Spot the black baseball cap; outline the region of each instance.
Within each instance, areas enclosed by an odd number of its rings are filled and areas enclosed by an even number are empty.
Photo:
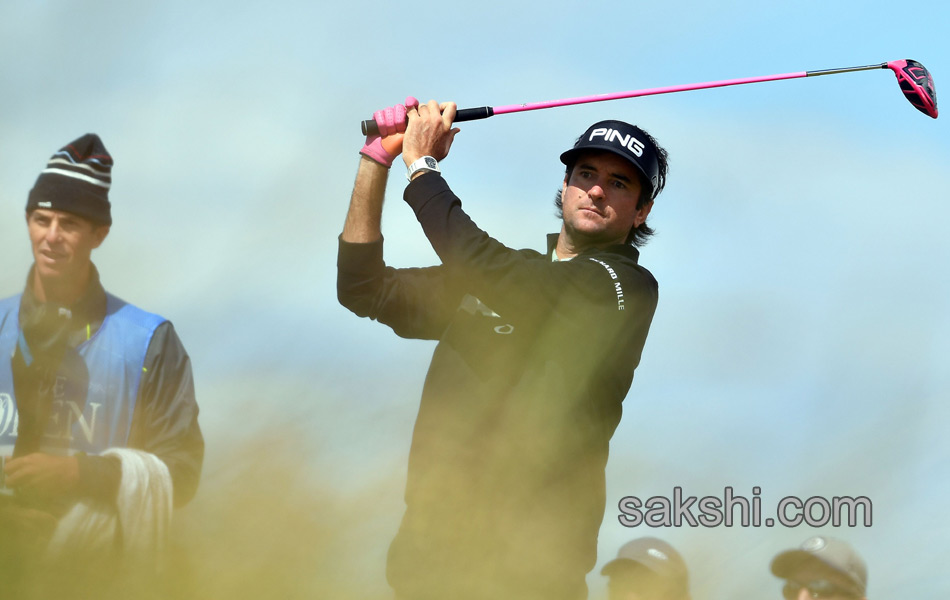
[[[638,127],[622,121],[614,120],[604,120],[596,123],[589,127],[571,148],[560,155],[561,162],[569,166],[575,162],[578,154],[584,151],[595,150],[611,152],[629,160],[642,175],[651,192],[650,199],[655,198],[658,192],[660,171],[657,149],[647,134]]]

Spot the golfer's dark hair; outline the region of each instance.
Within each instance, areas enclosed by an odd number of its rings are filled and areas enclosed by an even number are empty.
[[[652,187],[644,175],[637,170],[638,177],[640,181],[641,191],[636,208],[640,209],[658,196],[665,187],[668,168],[668,153],[656,140],[653,136],[641,128],[644,134],[656,150],[659,171],[656,192],[652,198],[649,194]],[[640,226],[632,228],[624,242],[637,247],[644,246],[655,231],[644,222]],[[563,218],[562,192],[559,188],[556,195],[555,202],[558,218]],[[565,178],[569,182],[575,163],[573,162],[566,167]]]

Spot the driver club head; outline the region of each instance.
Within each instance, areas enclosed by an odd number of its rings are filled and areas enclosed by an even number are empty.
[[[895,73],[905,97],[920,111],[935,119],[938,117],[937,101],[933,78],[925,67],[919,62],[908,59],[888,62],[887,66]]]

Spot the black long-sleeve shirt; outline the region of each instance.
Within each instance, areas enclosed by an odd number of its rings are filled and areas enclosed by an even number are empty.
[[[585,575],[596,563],[596,541],[605,506],[605,469],[609,440],[621,418],[621,404],[631,384],[657,303],[657,281],[637,263],[638,251],[627,244],[585,251],[569,261],[552,262],[550,253],[558,237],[550,236],[547,253],[509,249],[476,227],[440,174],[425,174],[409,184],[404,195],[443,264],[419,269],[392,269],[382,261],[382,242],[363,244],[340,243],[338,262],[339,301],[358,315],[377,319],[404,337],[439,340],[427,375],[411,445],[406,493],[407,510],[389,556],[388,577],[398,593],[409,597],[586,598]]]

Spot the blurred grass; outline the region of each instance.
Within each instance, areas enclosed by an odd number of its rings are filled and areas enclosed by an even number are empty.
[[[35,579],[28,579],[17,592],[11,561],[0,560],[0,600],[45,600],[52,597],[110,599],[190,599],[330,598],[342,600],[393,597],[385,579],[385,555],[400,515],[401,505],[392,501],[401,497],[403,474],[376,472],[355,490],[343,491],[304,448],[314,445],[301,429],[282,427],[278,430],[257,432],[251,445],[247,439],[213,440],[218,460],[207,463],[198,494],[190,504],[175,511],[167,567],[156,579],[95,553],[71,558],[69,563],[49,567],[30,560],[38,568]],[[7,544],[0,538],[0,550]]]
[[[382,530],[388,522],[398,523],[398,514],[379,515],[380,497],[401,498],[402,477],[383,473],[357,490],[344,492],[313,464],[300,449],[306,446],[302,431],[259,433],[251,445],[236,442],[219,454],[227,457],[227,465],[209,465],[197,497],[191,504],[177,511],[173,534],[172,569],[166,585],[170,596],[177,598],[329,598],[342,599],[391,598],[384,576],[386,550],[394,531]]]

